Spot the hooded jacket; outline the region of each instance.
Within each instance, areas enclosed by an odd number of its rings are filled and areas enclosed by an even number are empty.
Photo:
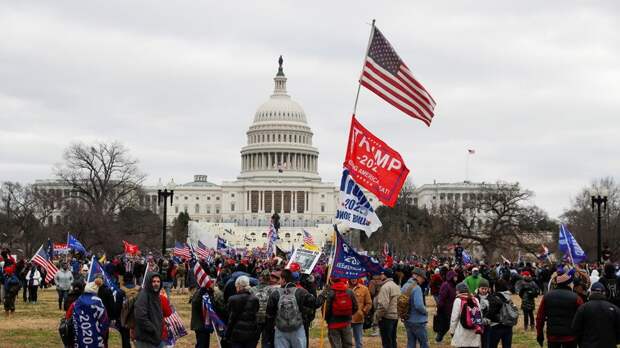
[[[581,347],[601,348],[610,347],[614,347],[620,343],[620,309],[606,300],[605,295],[594,293],[590,297],[590,301],[581,306],[576,313],[572,323],[572,329],[577,337],[579,343]]]
[[[446,281],[444,281],[440,288],[438,300],[437,312],[441,314],[445,318],[450,318],[451,313],[453,304],[456,297],[456,284],[453,279],[457,275],[455,271],[451,270],[446,274]]]
[[[146,276],[147,278],[145,282],[144,287],[139,294],[134,305],[135,327],[135,336],[136,340],[146,342],[155,345],[159,345],[161,341],[163,320],[163,314],[159,292],[161,288],[155,291],[152,286],[152,280],[155,276],[160,277],[155,273],[149,272]]]

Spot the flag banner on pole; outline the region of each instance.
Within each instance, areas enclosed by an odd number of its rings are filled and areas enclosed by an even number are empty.
[[[88,273],[87,278],[87,282],[93,282],[96,278],[97,274],[101,274],[105,283],[111,291],[116,300],[116,298],[118,293],[120,289],[118,285],[112,280],[111,276],[107,274],[95,256],[92,256],[91,260],[91,264]]]
[[[465,251],[467,250],[463,250],[462,257],[463,264],[467,265],[472,263],[472,259],[470,255]]]
[[[123,241],[124,249],[124,253],[134,255],[138,253],[139,252],[139,248],[137,245],[131,244],[124,240]]]
[[[82,243],[77,240],[76,238],[69,234],[67,243],[70,249],[86,254],[87,252],[85,248]]]
[[[360,84],[406,114],[421,121],[430,127],[434,114],[435,102],[428,91],[420,84],[377,27],[373,27],[370,43],[360,80]]]
[[[45,282],[49,284],[53,279],[55,275],[58,271],[57,267],[50,261],[50,256],[43,247],[42,245],[31,259],[31,262],[37,265],[46,270]]]
[[[164,319],[168,332],[167,342],[167,346],[174,346],[176,342],[182,337],[188,334],[186,329],[181,318],[175,308],[171,303],[170,306],[172,312],[170,316],[164,318]]]
[[[373,208],[366,197],[363,191],[350,175],[348,169],[344,169],[340,185],[340,199],[339,206],[336,212],[335,220],[345,223],[351,228],[355,228],[365,231],[369,236],[382,225]]]
[[[212,326],[217,332],[220,337],[226,331],[226,327],[225,323],[221,320],[215,311],[212,303],[211,299],[208,294],[204,294],[202,298],[202,308],[203,316],[205,319],[205,328]]]
[[[69,252],[70,250],[69,245],[68,247],[67,243],[53,243],[53,250],[55,254],[65,254]]]
[[[376,259],[359,254],[351,247],[344,240],[341,234],[336,231],[336,240],[335,253],[332,266],[331,277],[334,278],[340,278],[355,279],[368,275],[381,274],[384,270]]]
[[[275,252],[277,257],[281,257],[282,259],[286,259],[288,258],[288,254],[276,245],[275,248]],[[267,255],[267,257],[270,257],[272,255]]]
[[[217,238],[217,245],[216,249],[219,250],[228,248],[227,247],[227,241],[225,239],[218,237]]]
[[[390,255],[389,249],[389,245],[387,241],[385,242],[384,243],[384,244],[382,253],[384,257],[386,257]]]
[[[307,249],[311,250],[316,251],[320,250],[319,246],[318,245],[317,246],[313,237],[309,232],[304,229],[303,230],[303,239],[304,247]]]
[[[276,230],[273,224],[270,224],[268,234],[268,242],[267,249],[266,253],[269,258],[273,256],[275,251],[275,246],[278,239],[277,231]]]
[[[175,246],[173,250],[173,255],[181,258],[190,259],[191,257],[191,252],[189,247],[186,243],[182,243],[178,242],[175,241]]]
[[[566,226],[565,224],[560,225],[559,238],[559,250],[565,254],[572,263],[578,263],[582,262],[586,260],[587,256],[576,240]]]
[[[395,205],[400,191],[407,177],[409,170],[406,166],[400,154],[365,128],[353,115],[352,118],[344,166],[348,169],[351,176],[358,184],[371,192],[384,204],[391,207]]]
[[[197,243],[195,250],[195,252],[199,259],[204,260],[208,258],[209,256],[209,252],[206,246],[199,240]]]

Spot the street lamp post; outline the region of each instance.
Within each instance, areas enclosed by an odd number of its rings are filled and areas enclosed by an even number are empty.
[[[601,244],[602,246],[601,227],[601,205],[603,205],[603,210],[607,210],[607,196],[596,195],[591,197],[592,205],[592,211],[595,205],[597,206],[597,263],[601,262],[602,253]]]
[[[167,223],[167,200],[169,196],[171,205],[173,202],[174,190],[170,190],[166,189],[163,190],[159,189],[158,192],[158,204],[162,204],[161,203],[163,197],[163,206],[162,229],[162,257],[164,257],[166,252],[166,245]]]

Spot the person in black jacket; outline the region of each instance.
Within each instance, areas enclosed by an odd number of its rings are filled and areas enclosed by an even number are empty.
[[[111,289],[106,285],[105,280],[103,274],[99,273],[95,275],[95,279],[100,278],[102,284],[99,288],[97,293],[97,297],[101,299],[104,306],[108,315],[110,322],[110,327],[115,326],[115,321],[118,320],[119,314],[116,309],[115,300],[114,296]],[[109,332],[105,332],[103,335],[104,345],[107,346],[109,337]]]
[[[190,326],[191,330],[195,331],[196,339],[196,343],[195,348],[209,348],[210,340],[210,335],[213,331],[212,326],[206,327],[205,324],[205,319],[203,311],[202,299],[205,294],[213,298],[213,288],[201,287],[194,292],[191,299],[191,319]]]
[[[580,347],[599,348],[616,347],[620,342],[620,308],[606,300],[605,287],[602,283],[598,282],[592,285],[591,290],[590,300],[578,309],[572,323],[572,328],[576,335]]]
[[[225,336],[227,341],[231,343],[231,348],[255,348],[258,342],[259,333],[256,315],[259,309],[259,302],[258,298],[250,293],[250,282],[248,276],[240,276],[235,280],[236,294],[230,297],[228,301],[228,309],[229,317]]]
[[[620,278],[616,277],[616,272],[615,265],[609,261],[604,267],[603,276],[599,280],[606,289],[606,296],[609,302],[613,303],[615,305],[620,307]]]
[[[159,293],[161,289],[161,279],[158,273],[150,272],[146,276],[146,280],[144,283],[144,287],[139,294],[134,305],[135,331],[136,347],[141,348],[152,348],[160,347],[161,343],[162,330],[163,326],[163,314],[160,297]]]

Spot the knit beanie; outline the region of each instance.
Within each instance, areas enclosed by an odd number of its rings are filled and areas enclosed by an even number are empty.
[[[467,285],[465,283],[461,282],[456,285],[456,292],[460,294],[461,293],[469,293],[469,289]]]
[[[487,279],[481,277],[479,283],[479,288],[485,287],[487,288],[489,287],[489,283]]]

